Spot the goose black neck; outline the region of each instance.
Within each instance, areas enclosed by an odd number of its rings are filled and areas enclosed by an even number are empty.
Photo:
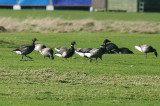
[[[32,46],[35,47],[35,41],[32,41]]]
[[[32,41],[32,45],[35,45],[35,41]]]
[[[106,43],[104,43],[105,49],[106,51]]]
[[[157,58],[158,54],[156,50],[154,48],[154,53]]]
[[[101,48],[103,53],[107,52],[106,51],[106,43],[104,43],[104,48]]]
[[[74,49],[74,45],[71,45],[71,48]]]

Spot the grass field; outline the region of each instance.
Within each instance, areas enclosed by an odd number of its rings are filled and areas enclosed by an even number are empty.
[[[134,46],[140,44],[149,44],[156,48],[158,53],[160,53],[160,45],[159,34],[133,33],[107,32],[84,32],[78,31],[74,32],[60,33],[47,32],[43,33],[31,32],[25,32],[21,31],[21,32],[0,33],[0,86],[0,105],[4,106],[9,105],[84,105],[147,105],[159,105],[160,103],[160,65],[160,57],[156,58],[153,53],[149,54],[147,60],[144,54],[134,49]],[[34,61],[21,61],[21,56],[11,52],[14,49],[21,46],[31,44],[31,39],[36,37],[39,40],[35,43],[42,43],[49,47],[54,49],[55,47],[64,46],[70,47],[71,40],[76,42],[75,48],[89,48],[87,47],[97,48],[102,44],[103,40],[107,38],[120,47],[127,47],[135,53],[133,55],[123,54],[107,54],[103,55],[103,60],[93,61],[91,64],[88,59],[80,57],[75,54],[73,58],[67,59],[70,61],[63,61],[63,58],[56,57],[53,61],[47,58],[45,59],[38,53],[35,51],[28,56],[32,56]],[[0,10],[0,17],[8,17],[20,19],[25,19],[29,16],[36,18],[42,18],[50,16],[52,18],[63,17],[63,19],[83,19],[90,18],[92,16],[97,20],[107,20],[110,18],[103,18],[98,16],[101,14],[111,17],[116,15],[115,20],[118,20],[117,16],[122,17],[120,19],[126,20],[121,16],[130,15],[127,16],[129,21],[135,21],[128,16],[135,16],[139,20],[143,19],[148,22],[152,19],[157,22],[159,18],[154,18],[160,14],[154,13],[155,17],[148,14],[124,13],[107,13],[103,14],[103,12],[92,13],[79,11],[78,15],[77,11],[63,11],[47,12],[43,10],[34,10],[30,12],[29,10],[18,11],[4,10]],[[83,14],[80,18],[79,13],[88,15],[85,18]]]
[[[97,12],[81,11],[77,11],[59,10],[52,11],[40,10],[26,10],[16,11],[4,9],[1,9],[0,12],[0,16],[3,17],[10,17],[18,19],[23,20],[27,18],[44,18],[48,17],[55,18],[60,18],[66,20],[76,20],[87,19],[104,20],[115,20],[132,21],[144,21],[159,22],[160,20],[160,14],[158,13],[124,13],[118,12],[120,13],[114,12]]]

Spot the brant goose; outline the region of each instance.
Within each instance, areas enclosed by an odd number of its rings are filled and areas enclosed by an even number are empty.
[[[54,58],[53,53],[55,52],[50,48],[45,48],[41,50],[40,51],[41,55],[42,53],[43,58],[48,57],[53,60]]]
[[[89,51],[89,53],[84,53],[84,57],[88,57],[90,60],[91,63],[92,59],[92,58],[96,58],[96,63],[97,61],[97,60],[99,57],[102,61],[102,56],[106,51],[106,43],[111,42],[107,39],[105,39],[103,43],[105,45],[100,47],[101,48],[95,48]]]
[[[155,50],[152,46],[144,44],[145,45],[141,45],[135,46],[135,50],[136,49],[141,52],[145,53],[145,57],[147,58],[147,53],[152,53],[153,51],[156,57],[158,56],[157,50],[156,52],[156,48]]]
[[[74,46],[76,43],[74,40],[72,43],[71,41],[71,48],[69,48],[63,47],[65,48],[61,47],[62,48],[58,50],[60,51],[55,54],[55,55],[59,57],[66,58],[72,57],[74,55],[75,51]]]
[[[23,61],[23,56],[27,57],[31,59],[33,59],[31,57],[27,56],[29,54],[34,50],[35,46],[35,41],[38,41],[35,37],[32,41],[32,45],[28,46],[23,46],[12,51],[15,52],[17,54],[22,55],[22,59]]]

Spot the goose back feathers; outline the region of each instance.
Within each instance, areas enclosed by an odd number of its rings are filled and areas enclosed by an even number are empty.
[[[47,47],[43,44],[36,44],[34,50],[37,50],[35,51],[39,52],[43,49]]]
[[[40,53],[42,54],[43,58],[48,57],[53,60],[54,58],[53,53],[55,52],[50,48],[45,48],[41,50]]]

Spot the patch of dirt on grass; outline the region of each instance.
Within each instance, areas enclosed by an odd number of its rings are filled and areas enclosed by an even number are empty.
[[[6,32],[7,31],[6,28],[5,28],[2,26],[0,26],[0,32]]]
[[[70,32],[77,31],[92,32],[105,31],[109,32],[113,31],[124,32],[132,33],[136,32],[143,33],[160,33],[160,23],[156,22],[152,22],[132,21],[115,21],[111,20],[99,21],[91,19],[79,20],[63,20],[59,18],[54,19],[50,18],[36,19],[29,18],[21,21],[16,19],[10,18],[0,18],[0,22],[4,29],[8,29],[2,31],[13,32],[20,32],[24,31],[35,32],[49,32],[47,31],[54,32]],[[1,28],[0,30],[1,32]]]

